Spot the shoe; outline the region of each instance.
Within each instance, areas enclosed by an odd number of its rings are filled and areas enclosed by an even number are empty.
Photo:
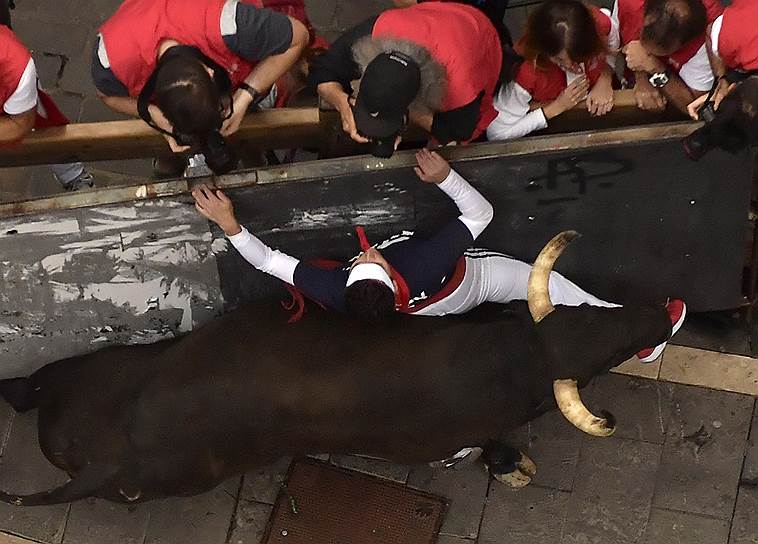
[[[666,305],[666,309],[669,315],[672,325],[672,331],[669,339],[680,329],[684,322],[686,315],[686,305],[682,300],[676,299],[671,299]],[[647,363],[655,361],[661,355],[668,342],[664,342],[653,348],[648,348],[641,351],[637,354],[637,358],[643,363]]]
[[[66,183],[61,184],[64,190],[68,192],[73,192],[83,188],[90,188],[94,187],[94,180],[92,174],[85,170],[83,170],[82,173],[72,180]]]

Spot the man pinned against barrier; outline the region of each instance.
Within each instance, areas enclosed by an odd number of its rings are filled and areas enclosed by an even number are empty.
[[[306,296],[329,309],[347,313],[366,322],[375,324],[390,318],[397,312],[426,316],[462,314],[486,302],[506,303],[515,300],[526,300],[530,265],[499,253],[470,247],[494,217],[492,205],[438,154],[422,148],[416,155],[418,166],[414,171],[424,183],[434,184],[455,202],[461,214],[427,239],[410,232],[404,232],[374,246],[370,245],[362,229],[358,229],[362,253],[348,263],[337,263],[333,268],[325,268],[306,262],[269,247],[239,224],[235,216],[231,201],[221,192],[202,186],[193,191],[197,209],[203,216],[219,225],[237,250],[254,267],[281,280]],[[611,307],[619,306],[602,300],[586,292],[558,273],[554,271],[549,278],[550,298],[554,303],[575,306],[583,304]],[[685,318],[686,309],[683,301],[673,300],[666,305],[672,324],[672,335],[680,328]],[[641,362],[652,362],[662,353],[665,343],[638,353]]]
[[[265,98],[273,84],[297,62],[309,41],[308,29],[297,19],[262,7],[262,0],[198,0],[190,5],[184,0],[126,0],[112,17],[102,26],[93,52],[92,75],[100,96],[107,105],[117,112],[142,118],[164,135],[174,154],[202,151],[209,166],[219,174],[236,166],[236,160],[224,139],[237,131],[248,108]],[[176,154],[172,161],[157,161],[156,173],[160,175],[178,175],[185,169],[186,156]]]
[[[689,114],[697,121],[700,117],[699,112],[709,99],[713,102],[713,109],[717,110],[721,102],[735,87],[738,81],[750,75],[758,74],[758,3],[753,0],[732,0],[731,4],[725,8],[723,14],[714,20],[708,28],[706,41],[713,71],[717,81],[711,97],[704,95],[692,102],[688,107]]]
[[[35,129],[66,125],[69,121],[58,108],[50,96],[40,89],[35,64],[30,52],[21,42],[12,30],[0,24],[0,94],[2,105],[2,115],[0,115],[0,146],[9,146],[17,144]],[[86,171],[80,162],[51,165],[53,175],[65,190],[71,191],[93,186],[93,179],[90,173]]]
[[[486,15],[476,8],[454,2],[426,2],[410,7],[386,11],[363,22],[340,37],[327,53],[313,63],[309,81],[323,99],[337,109],[341,116],[343,129],[353,140],[364,143],[374,141],[374,155],[382,157],[391,156],[407,124],[411,123],[425,129],[438,143],[463,142],[478,139],[497,114],[492,104],[493,94],[500,78],[503,56],[499,34]],[[356,98],[352,100],[354,82],[358,81]]]
[[[628,70],[627,79],[633,81],[637,106],[643,110],[662,111],[669,102],[685,114],[688,104],[711,89],[714,80],[705,44],[706,25],[720,15],[723,9],[719,0],[616,0],[613,14],[619,22],[622,47]]]

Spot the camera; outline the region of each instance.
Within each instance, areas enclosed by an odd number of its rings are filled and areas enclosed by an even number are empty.
[[[219,175],[228,173],[235,168],[238,162],[238,158],[234,149],[220,133],[218,130],[214,130],[209,133],[201,144],[201,151],[205,157],[207,166],[215,173]]]
[[[206,135],[201,137],[176,133],[173,135],[179,145],[186,146],[191,146],[198,149],[205,157],[205,162],[212,172],[220,176],[234,170],[238,162],[238,157],[233,147],[229,145],[226,139],[222,136],[218,130],[212,130]]]

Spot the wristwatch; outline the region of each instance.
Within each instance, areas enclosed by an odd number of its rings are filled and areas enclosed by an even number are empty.
[[[648,79],[651,85],[655,88],[663,88],[669,81],[669,74],[667,69],[664,69],[663,71],[650,74]]]
[[[248,84],[244,82],[242,82],[237,86],[241,89],[247,92],[252,98],[252,105],[256,105],[262,100],[266,97],[266,95],[258,91]]]

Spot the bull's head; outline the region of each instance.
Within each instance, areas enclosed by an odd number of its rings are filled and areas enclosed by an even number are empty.
[[[554,237],[541,251],[530,274],[528,288],[528,306],[552,368],[553,390],[557,404],[566,419],[582,431],[595,436],[610,436],[615,430],[615,420],[610,413],[603,411],[601,417],[592,414],[583,403],[579,394],[579,385],[585,385],[594,375],[604,372],[626,360],[641,349],[655,345],[667,339],[671,329],[670,321],[662,307],[643,305],[614,308],[553,306],[549,293],[549,277],[554,263],[568,244],[579,235],[574,231],[565,231]]]

